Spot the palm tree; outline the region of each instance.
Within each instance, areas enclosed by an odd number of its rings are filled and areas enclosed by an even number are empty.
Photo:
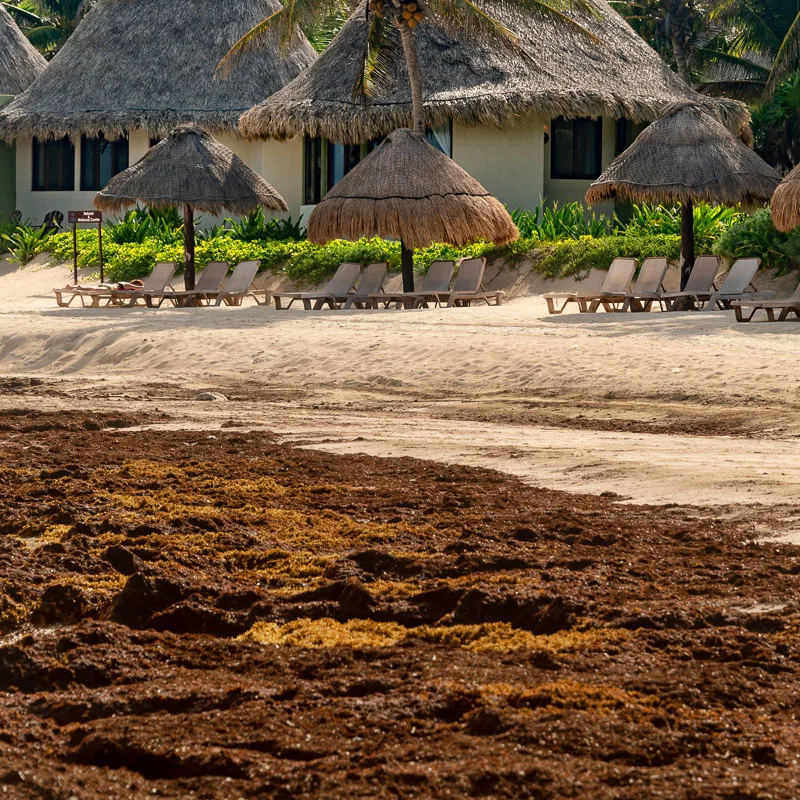
[[[41,0],[34,2],[28,0],[17,4],[3,3],[4,7],[14,16],[31,43],[48,58],[52,57],[74,31],[92,0]]]

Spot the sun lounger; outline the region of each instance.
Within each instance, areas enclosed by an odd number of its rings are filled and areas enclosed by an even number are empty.
[[[690,304],[692,297],[698,294],[709,296],[716,291],[716,280],[720,270],[720,260],[718,256],[704,255],[696,258],[684,290],[674,292],[663,293],[659,301],[662,309],[669,311],[678,310]]]
[[[348,295],[344,304],[344,309],[355,307],[361,309],[371,305],[370,297],[379,296],[388,271],[388,264],[384,262],[370,264],[365,270],[354,292]],[[342,308],[341,303],[337,307]],[[320,303],[325,301],[316,301]]]
[[[800,284],[791,297],[782,299],[745,299],[732,301],[730,306],[734,309],[737,321],[742,322],[750,322],[757,311],[762,310],[766,313],[767,319],[771,322],[776,321],[775,312],[780,310],[779,321],[785,321],[792,313],[800,320]]]
[[[414,308],[427,307],[429,302],[433,302],[436,306],[459,307],[469,306],[475,301],[482,301],[489,305],[494,301],[495,305],[501,305],[505,296],[503,291],[486,291],[483,287],[482,282],[486,264],[485,257],[461,260],[452,289],[442,293],[438,292],[422,293],[414,302]]]
[[[624,300],[625,295],[630,292],[630,283],[636,270],[637,262],[636,258],[626,258],[618,257],[612,261],[603,283],[599,291],[592,293],[581,292],[559,293],[548,293],[543,296],[547,304],[549,314],[561,314],[570,302],[577,303],[580,312],[588,311],[593,302],[620,296]],[[560,307],[555,306],[557,301],[561,302]]]
[[[334,275],[323,290],[314,292],[274,293],[275,307],[277,311],[282,309],[281,301],[288,299],[289,303],[284,309],[289,309],[295,300],[302,301],[305,310],[311,310],[312,302],[322,299],[323,301],[330,297],[343,298],[342,302],[346,302],[347,296],[353,290],[361,271],[361,265],[357,263],[345,262],[340,265]]]
[[[171,286],[170,282],[176,273],[176,265],[172,262],[160,262],[155,265],[150,275],[146,278],[141,287],[133,288],[116,288],[110,285],[103,285],[95,287],[68,286],[62,289],[54,289],[57,304],[62,307],[69,306],[76,297],[80,299],[83,307],[135,306],[139,300],[144,300],[146,294],[155,294],[162,293]],[[65,294],[70,294],[69,300],[64,300]]]
[[[227,305],[232,306],[241,306],[245,297],[252,297],[258,305],[269,305],[271,294],[266,290],[261,290],[253,288],[253,282],[256,277],[261,261],[253,260],[239,262],[226,282],[223,288],[215,292],[205,292],[209,297],[215,300],[215,306]],[[263,300],[258,299],[263,296]]]
[[[663,283],[668,267],[668,259],[664,257],[651,257],[644,260],[640,268],[639,275],[632,291],[625,298],[622,305],[622,311],[629,310],[635,312],[649,312],[654,302],[659,302],[664,289]]]
[[[433,261],[423,279],[421,291],[374,294],[370,297],[372,308],[378,308],[381,302],[386,309],[393,303],[396,308],[412,308],[417,298],[434,295],[444,295],[449,293],[449,287],[455,268],[455,261]]]
[[[205,304],[209,305],[211,300],[215,299],[219,290],[223,287],[229,267],[228,262],[209,262],[198,278],[194,290],[165,290],[161,293],[145,292],[144,298],[147,306],[158,308],[166,301],[171,302],[174,307]]]
[[[752,282],[760,265],[760,258],[737,259],[725,277],[719,289],[705,292],[691,292],[687,290],[678,294],[688,305],[690,309],[712,311],[717,308],[730,309],[730,303],[734,300],[753,298],[768,299],[775,296],[773,292],[758,292]],[[674,309],[675,300],[671,302]]]

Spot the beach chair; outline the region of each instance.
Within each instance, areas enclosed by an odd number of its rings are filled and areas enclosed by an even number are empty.
[[[659,301],[664,290],[663,282],[668,268],[668,259],[664,257],[651,257],[644,260],[640,268],[639,275],[631,293],[627,295],[622,306],[622,311],[647,312],[651,311],[653,303]]]
[[[402,308],[412,308],[416,298],[433,295],[444,295],[448,293],[451,279],[455,270],[455,261],[433,261],[423,279],[421,291],[374,294],[370,296],[371,307],[378,309],[381,302],[386,309],[393,303],[397,309]]]
[[[588,311],[591,304],[596,300],[618,296],[624,297],[630,290],[630,284],[637,266],[637,259],[618,257],[613,260],[606,275],[600,290],[593,293],[579,292],[557,293],[547,293],[543,295],[550,314],[561,314],[569,303],[575,302],[581,312]],[[561,302],[560,306],[556,307],[556,302]]]
[[[176,264],[172,262],[158,262],[150,274],[141,285],[135,287],[131,284],[127,284],[127,288],[117,288],[112,285],[102,285],[95,287],[68,286],[61,289],[52,289],[56,296],[57,304],[62,307],[70,306],[74,299],[79,298],[83,307],[91,307],[95,308],[116,306],[120,307],[124,305],[131,307],[138,304],[138,300],[144,300],[145,293],[156,294],[163,292],[170,286],[176,271]],[[65,301],[64,295],[70,294],[69,300]]]
[[[716,290],[716,280],[720,270],[720,260],[718,256],[708,255],[703,255],[696,258],[686,285],[682,291],[663,293],[659,301],[662,310],[671,311],[678,310],[691,302],[691,298],[697,294],[711,296]]]
[[[365,270],[354,292],[348,295],[344,304],[344,309],[355,307],[361,309],[371,305],[371,297],[380,295],[388,270],[388,264],[384,262],[370,264]],[[341,303],[337,307],[342,308]],[[320,303],[325,301],[316,301]]]
[[[206,304],[210,305],[211,300],[216,299],[217,292],[223,287],[229,267],[228,262],[209,262],[197,279],[194,290],[165,290],[159,293],[153,292],[144,292],[144,297],[147,307],[158,308],[166,301],[170,301],[174,307]]]
[[[729,309],[733,300],[747,299],[748,295],[755,298],[768,299],[775,296],[773,292],[758,292],[752,281],[760,265],[760,258],[738,259],[726,275],[719,289],[711,292],[704,292],[690,293],[684,290],[683,295],[688,301],[690,309],[712,311],[718,308]]]
[[[269,305],[271,295],[269,291],[256,289],[252,286],[261,262],[257,260],[239,262],[222,288],[215,292],[205,292],[208,297],[215,300],[215,306],[227,305],[232,306],[241,306],[245,297],[251,297],[255,300],[257,305]],[[263,300],[258,299],[263,296]]]
[[[345,262],[340,265],[334,275],[323,290],[313,292],[273,293],[276,310],[282,310],[281,302],[288,298],[289,302],[285,309],[289,309],[295,300],[302,301],[305,310],[311,310],[313,302],[322,299],[323,301],[330,297],[343,298],[341,302],[346,302],[347,296],[353,290],[361,271],[361,265],[357,263]]]
[[[734,310],[737,322],[750,322],[757,311],[762,310],[766,313],[768,321],[776,322],[775,312],[780,310],[779,321],[786,321],[792,312],[800,320],[800,283],[790,298],[776,299],[747,299],[733,300],[730,305]]]
[[[474,301],[482,301],[489,305],[494,301],[495,305],[501,305],[505,296],[503,291],[486,291],[483,287],[482,282],[486,264],[485,257],[461,260],[452,289],[444,293],[433,292],[425,293],[414,301],[414,308],[427,307],[430,300],[437,306],[458,307],[470,306]]]

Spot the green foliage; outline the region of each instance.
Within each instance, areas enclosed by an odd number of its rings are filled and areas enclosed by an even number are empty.
[[[10,254],[10,260],[23,265],[27,263],[37,254],[50,235],[45,227],[37,228],[29,226],[17,226],[12,233],[3,233],[2,237]]]
[[[609,221],[598,217],[593,213],[588,213],[583,205],[577,202],[572,202],[560,207],[556,204],[551,207],[538,206],[532,211],[524,210],[517,208],[510,212],[513,220],[523,238],[533,238],[542,241],[558,241],[564,239],[576,239],[582,236],[591,236],[598,237],[608,235],[611,228]]]
[[[141,243],[150,238],[156,238],[166,244],[176,243],[182,239],[182,222],[176,209],[172,208],[161,210],[148,210],[137,208],[128,211],[122,219],[115,223],[106,223],[103,227],[104,237],[107,242],[120,244]]]
[[[800,229],[796,229],[787,235],[776,230],[772,221],[770,210],[765,208],[752,215],[743,215],[741,219],[720,236],[712,251],[730,261],[745,257],[761,257],[763,267],[775,269],[778,274],[784,274],[795,268],[800,261]]]
[[[265,219],[263,208],[259,208],[250,214],[243,217],[238,221],[226,218],[224,227],[218,230],[219,235],[224,235],[227,228],[231,238],[249,242],[262,240],[301,240],[306,238],[306,232],[299,219],[296,223],[292,218],[284,219],[273,218]]]

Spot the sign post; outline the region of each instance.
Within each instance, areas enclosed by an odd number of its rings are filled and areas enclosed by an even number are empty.
[[[98,232],[98,245],[100,276],[100,282],[104,283],[103,249],[102,251],[102,212],[92,210],[86,211],[76,211],[70,210],[68,213],[68,223],[72,224],[73,228],[73,275],[75,284],[78,284],[78,262],[77,229],[79,224],[96,224]]]

